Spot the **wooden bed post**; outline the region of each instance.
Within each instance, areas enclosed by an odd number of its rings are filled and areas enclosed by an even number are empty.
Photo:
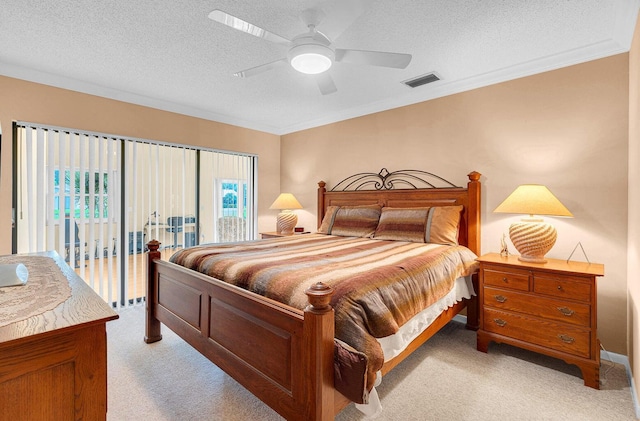
[[[324,195],[326,191],[326,183],[323,181],[318,181],[317,202],[317,229],[321,226],[324,214]]]
[[[146,297],[146,305],[145,342],[150,343],[156,342],[162,339],[160,322],[155,316],[155,310],[157,295],[156,287],[157,288],[155,272],[155,260],[161,258],[159,247],[161,243],[156,240],[151,240],[147,245],[148,250],[147,255],[147,274]]]
[[[308,405],[304,419],[309,420],[334,420],[334,408],[334,331],[335,325],[333,308],[329,305],[334,289],[320,282],[305,290],[310,304],[304,310],[304,319],[303,340],[306,354],[304,359],[306,367],[302,369],[310,378],[306,392]]]
[[[480,256],[481,240],[481,235],[480,231],[481,223],[481,211],[480,207],[481,199],[481,184],[479,180],[482,175],[478,172],[474,171],[468,174],[469,181],[468,184],[468,223],[467,227],[468,233],[468,245],[467,247],[477,255]]]
[[[468,221],[467,225],[468,233],[468,248],[473,251],[476,255],[481,256],[481,210],[480,206],[481,200],[481,184],[479,180],[482,175],[478,172],[474,171],[468,174],[469,181],[468,184]],[[467,321],[466,328],[472,330],[478,330],[479,326],[479,314],[478,295],[467,301]],[[474,274],[472,277],[474,291],[478,292],[478,275]]]

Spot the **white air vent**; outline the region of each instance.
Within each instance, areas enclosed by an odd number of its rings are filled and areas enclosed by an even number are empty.
[[[415,78],[403,81],[404,84],[412,88],[420,86],[440,80],[440,78],[434,73],[427,73],[429,74],[422,75]]]

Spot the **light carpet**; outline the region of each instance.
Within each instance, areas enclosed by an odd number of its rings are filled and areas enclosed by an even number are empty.
[[[492,343],[487,354],[475,350],[475,332],[466,330],[463,324],[452,321],[385,377],[378,389],[384,410],[378,420],[574,420],[579,421],[636,420],[628,379],[623,365],[602,361],[600,390],[584,387],[579,368],[558,360],[506,345]],[[153,344],[144,344],[144,308],[139,306],[119,311],[120,318],[107,324],[108,346],[108,421],[144,420],[165,421],[200,420],[279,420],[283,419],[163,325],[163,340]],[[337,416],[337,420],[365,420],[364,415],[350,405]]]

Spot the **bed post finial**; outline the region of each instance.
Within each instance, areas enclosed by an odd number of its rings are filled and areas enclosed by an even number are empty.
[[[475,182],[479,181],[480,178],[482,174],[476,171],[473,171],[467,175],[470,181],[474,181]]]
[[[147,243],[147,247],[150,252],[157,252],[161,244],[160,242],[154,239],[153,239]]]
[[[326,285],[321,282],[318,282],[307,289],[305,292],[308,297],[310,305],[310,311],[318,313],[328,312],[331,308],[329,304],[334,291],[331,287]]]

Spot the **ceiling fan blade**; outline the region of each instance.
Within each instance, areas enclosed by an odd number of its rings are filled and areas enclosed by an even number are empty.
[[[352,25],[354,21],[362,15],[366,9],[368,0],[329,0],[315,6],[324,12],[325,17],[322,21],[318,23],[318,29],[332,41],[334,41],[348,28]]]
[[[343,49],[335,49],[335,61],[348,63],[369,65],[402,69],[406,68],[413,57],[409,54],[384,52]]]
[[[235,29],[266,40],[269,41],[280,44],[289,45],[291,41],[285,38],[252,24],[234,16],[217,9],[211,12],[208,16],[210,19]]]
[[[333,93],[337,91],[336,85],[330,75],[326,72],[315,75],[317,83],[322,95],[327,95]]]
[[[235,73],[234,72],[234,76],[244,78],[253,76],[267,71],[280,66],[285,63],[288,63],[288,60],[286,58],[282,58],[273,62],[268,63],[251,68]]]

